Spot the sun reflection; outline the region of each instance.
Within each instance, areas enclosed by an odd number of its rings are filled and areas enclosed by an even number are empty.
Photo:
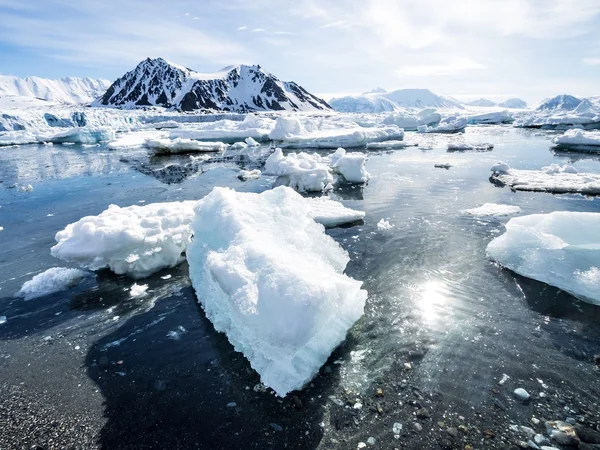
[[[435,321],[438,317],[440,307],[447,303],[448,299],[446,295],[445,283],[435,280],[437,281],[429,281],[421,286],[418,304],[421,310],[423,317],[428,321]]]

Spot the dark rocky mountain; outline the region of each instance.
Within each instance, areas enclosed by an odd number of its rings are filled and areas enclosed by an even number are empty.
[[[214,74],[205,74],[168,62],[161,58],[152,59],[148,58],[140,63],[136,68],[114,82],[108,89],[105,94],[94,102],[94,106],[111,106],[128,107],[159,106],[187,111],[200,110],[242,112],[275,110],[302,111],[327,110],[332,109],[325,101],[311,94],[295,82],[283,82],[273,75],[265,71],[259,66],[250,66],[244,65],[227,67]]]

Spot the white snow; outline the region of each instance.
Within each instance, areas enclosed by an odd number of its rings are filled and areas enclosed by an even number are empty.
[[[157,203],[140,206],[136,205],[122,208],[114,204],[97,216],[87,216],[72,224],[56,234],[57,243],[51,250],[51,254],[60,259],[80,265],[91,270],[107,268],[118,274],[126,274],[134,278],[143,278],[164,268],[173,267],[184,260],[183,254],[192,237],[190,226],[193,216],[194,201]]]
[[[578,129],[572,129],[566,131],[563,135],[553,139],[553,143],[554,143],[562,147],[599,147],[593,150],[600,152],[600,131],[586,131]]]
[[[450,116],[442,119],[439,124],[431,126],[423,125],[417,127],[417,131],[421,133],[453,133],[458,132],[464,130],[468,123],[466,117],[458,116]]]
[[[35,276],[30,280],[24,283],[20,290],[16,295],[22,297],[26,300],[29,300],[48,295],[65,290],[75,285],[85,277],[89,275],[89,273],[79,269],[57,267],[53,267]]]
[[[561,166],[555,164],[545,167],[540,170],[519,170],[510,168],[506,163],[496,163],[491,169],[493,178],[503,184],[515,190],[548,192],[557,193],[578,193],[592,195],[596,195],[600,194],[600,174],[588,173],[578,173],[574,167],[569,165]]]
[[[117,135],[116,139],[112,141],[108,144],[108,148],[112,150],[119,150],[143,147],[148,140],[161,140],[168,137],[168,133],[163,131],[149,130],[147,131],[136,131]]]
[[[362,283],[342,274],[349,260],[348,254],[310,218],[307,203],[291,189],[280,187],[260,194],[238,193],[226,188],[216,188],[197,205],[194,223],[194,239],[187,251],[191,279],[199,301],[216,330],[225,333],[236,350],[243,353],[260,376],[263,384],[280,396],[301,388],[312,379],[333,350],[345,339],[347,331],[363,314],[367,292],[360,289]]]
[[[228,148],[227,144],[220,142],[204,142],[190,139],[178,138],[173,139],[146,139],[144,142],[144,146],[149,149],[155,154],[168,154],[190,152],[214,152],[223,151]]]
[[[546,101],[535,110],[520,116],[514,121],[514,126],[519,127],[525,127],[551,129],[568,129],[575,126],[578,127],[599,128],[600,124],[600,105],[595,98],[580,99],[569,95],[561,95]]]
[[[514,119],[513,115],[507,111],[495,111],[489,112],[476,114],[468,116],[468,123],[473,125],[480,124],[501,124],[512,123]]]
[[[352,113],[376,113],[394,111],[399,109],[398,105],[384,96],[378,93],[369,93],[367,94],[346,96],[344,97],[334,98],[329,101],[330,106],[335,110],[339,112]]]
[[[486,203],[479,207],[468,209],[465,212],[468,214],[479,217],[496,216],[503,216],[517,214],[521,212],[521,208],[517,206],[511,205],[500,204],[490,203]]]
[[[22,145],[34,143],[38,143],[36,136],[29,132],[25,131],[8,131],[10,132],[0,133],[0,146],[5,146]]]
[[[442,116],[434,109],[429,108],[418,112],[410,110],[403,110],[387,115],[381,122],[388,125],[395,125],[405,130],[416,131],[419,126],[436,126],[441,120]]]
[[[342,175],[348,183],[356,183],[358,184],[367,182],[369,180],[370,176],[365,167],[367,158],[366,154],[358,152],[348,153],[343,148],[339,148],[331,158],[335,158],[335,162],[332,167],[334,171]]]
[[[487,252],[490,257],[505,267],[528,278],[532,278],[559,288],[585,301],[600,305],[600,221],[600,213],[574,212],[559,211],[547,214],[536,214],[511,219],[506,225],[506,233],[492,241],[487,248]]]
[[[304,198],[308,208],[308,214],[312,219],[328,228],[351,223],[361,220],[365,217],[365,212],[354,210],[346,207],[339,202],[326,197]]]
[[[136,283],[135,283],[131,286],[130,291],[130,296],[133,298],[138,298],[143,297],[147,295],[148,285],[140,285]]]
[[[392,224],[387,220],[382,218],[377,224],[377,226],[378,230],[383,231],[387,231],[392,229],[393,227],[394,229],[394,225]]]
[[[87,216],[72,224],[56,234],[57,243],[51,250],[52,255],[62,260],[74,263],[91,270],[107,268],[118,274],[125,274],[135,279],[143,278],[163,269],[176,266],[185,259],[183,255],[191,241],[192,233],[191,225],[197,201],[183,201],[121,207],[112,205],[97,216]],[[306,211],[307,217],[327,227],[332,227],[362,219],[366,213],[344,207],[341,203],[325,198],[312,199],[299,197],[305,204],[302,209]]]
[[[238,174],[238,178],[243,181],[247,180],[256,179],[260,178],[261,172],[260,170],[256,169],[252,170],[241,170]]]
[[[247,114],[242,121],[227,120],[229,119],[194,124],[193,127],[180,128],[169,131],[169,138],[183,138],[201,140],[216,140],[228,143],[233,143],[247,138],[251,138],[256,141],[263,141],[267,140],[267,136],[271,131],[275,125],[275,120],[264,117],[260,117],[254,114]]]
[[[333,177],[330,172],[329,162],[316,153],[311,155],[303,152],[297,154],[292,152],[284,156],[282,150],[278,148],[269,157],[265,163],[264,174],[285,177],[286,185],[300,192],[317,192],[324,191],[327,186],[334,181]]]
[[[0,97],[9,96],[13,96],[25,98],[40,99],[45,101],[69,104],[75,104],[88,103],[103,94],[107,90],[110,85],[110,81],[97,79],[67,77],[54,80],[35,77],[19,78],[14,76],[0,75]]]

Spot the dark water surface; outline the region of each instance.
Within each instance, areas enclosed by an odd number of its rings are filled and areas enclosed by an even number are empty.
[[[259,163],[238,157],[192,161],[188,156],[149,159],[143,151],[120,153],[97,147],[61,146],[25,146],[0,150],[0,289],[0,315],[8,319],[0,328],[0,448],[89,448],[122,449],[353,448],[373,437],[376,448],[447,448],[446,426],[464,424],[469,431],[449,441],[454,448],[499,448],[516,440],[508,424],[529,425],[531,417],[554,419],[598,413],[600,378],[592,357],[600,352],[600,310],[552,287],[516,275],[489,262],[484,251],[490,240],[502,233],[507,218],[476,219],[462,212],[487,202],[519,205],[525,214],[563,210],[600,212],[600,199],[571,195],[513,192],[489,182],[489,167],[499,159],[516,168],[537,168],[554,163],[572,163],[581,171],[600,172],[600,160],[589,155],[552,154],[549,134],[498,127],[468,127],[466,139],[495,143],[493,152],[446,152],[446,142],[462,137],[407,134],[406,140],[419,142],[421,147],[372,153],[367,165],[372,178],[366,187],[344,186],[330,194],[352,208],[366,210],[365,224],[327,231],[351,254],[347,274],[362,281],[369,294],[365,315],[307,389],[282,399],[260,389],[259,378],[241,354],[234,352],[224,335],[216,333],[197,304],[184,264],[146,278],[150,296],[133,300],[127,291],[134,281],[102,271],[73,289],[27,302],[14,296],[24,282],[43,270],[65,264],[49,256],[55,233],[83,216],[99,213],[112,203],[121,205],[202,198],[216,185],[257,192],[271,188],[273,177],[243,183],[236,178],[240,167],[254,168]],[[510,393],[520,386],[536,397],[527,406],[515,402]],[[383,217],[395,226],[390,231],[378,231],[377,224]],[[491,430],[496,438],[485,440],[481,430]],[[436,163],[451,163],[450,170],[434,168]],[[395,422],[403,425],[397,438],[392,430]],[[504,373],[511,377],[504,386],[497,385]],[[432,418],[415,417],[423,407]],[[33,185],[31,193],[20,190],[19,186]]]

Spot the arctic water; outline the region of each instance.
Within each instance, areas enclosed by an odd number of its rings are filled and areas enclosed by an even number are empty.
[[[494,150],[483,152],[447,152],[447,143],[457,136],[406,134],[405,140],[420,145],[399,150],[369,152],[367,170],[373,175],[367,186],[342,185],[327,195],[367,214],[363,223],[327,230],[352,256],[346,273],[362,281],[369,294],[365,314],[308,387],[283,399],[263,390],[258,376],[204,316],[189,282],[186,263],[144,279],[149,295],[136,299],[128,294],[133,280],[103,271],[68,290],[29,301],[13,297],[25,281],[47,268],[66,265],[49,254],[56,232],[84,216],[98,214],[112,204],[123,206],[163,201],[200,199],[216,185],[259,193],[274,186],[275,176],[242,182],[237,177],[240,168],[260,168],[260,159],[233,155],[192,161],[188,155],[149,157],[145,151],[111,151],[102,146],[24,146],[1,149],[0,154],[0,313],[7,320],[0,324],[0,398],[4,399],[0,419],[24,446],[47,441],[53,427],[31,425],[51,423],[64,448],[353,448],[372,437],[380,448],[435,448],[446,433],[439,424],[474,424],[460,440],[488,448],[479,431],[489,428],[496,436],[494,445],[510,441],[508,424],[526,422],[534,415],[555,419],[550,409],[585,409],[600,396],[600,382],[592,358],[600,352],[600,309],[547,285],[518,276],[489,261],[485,246],[502,232],[508,217],[476,218],[463,211],[488,203],[518,205],[525,214],[562,210],[600,212],[599,198],[514,191],[491,183],[489,168],[499,159],[518,169],[538,169],[553,163],[572,164],[581,172],[600,173],[600,155],[556,152],[551,149],[552,131],[523,130],[502,126],[467,127],[469,141],[494,143]],[[548,409],[541,412],[539,404],[519,404],[510,395],[519,386],[537,396],[544,388],[549,392]],[[420,423],[415,414],[425,408],[432,419]],[[382,218],[394,225],[390,230],[377,229]],[[504,386],[497,384],[506,373],[510,378]],[[271,149],[261,146],[263,161]],[[450,164],[450,169],[434,168],[435,164]]]

